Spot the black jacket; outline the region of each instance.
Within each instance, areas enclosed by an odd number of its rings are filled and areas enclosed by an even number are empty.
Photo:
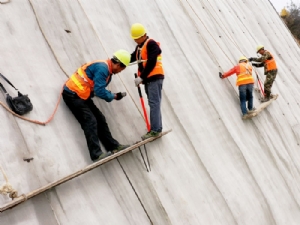
[[[138,69],[141,73],[140,77],[144,80],[143,81],[144,84],[152,81],[158,79],[164,79],[164,74],[152,76],[149,78],[147,78],[150,73],[154,68],[157,62],[157,58],[161,53],[162,52],[159,46],[155,41],[151,39],[151,40],[148,41],[147,48],[147,55],[148,53],[146,65],[144,68],[143,63],[138,63]],[[131,61],[129,62],[132,62],[136,61],[139,57],[140,51],[138,54],[138,58],[137,55],[138,48],[142,48],[145,43],[149,38],[148,36],[147,39],[141,44],[136,46],[135,50],[131,55]]]

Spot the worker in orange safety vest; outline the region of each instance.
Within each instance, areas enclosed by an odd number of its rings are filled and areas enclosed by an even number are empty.
[[[155,137],[159,135],[162,131],[162,119],[161,110],[162,90],[164,78],[164,69],[163,71],[160,43],[148,37],[146,31],[145,27],[140,23],[136,23],[131,26],[131,36],[133,40],[137,43],[137,45],[134,51],[131,55],[131,62],[138,61],[138,77],[134,81],[136,86],[144,84],[146,93],[148,98],[148,102],[150,109],[150,123],[151,129],[144,135],[140,137],[144,140],[151,137]]]
[[[112,93],[106,89],[107,85],[111,82],[112,75],[120,72],[126,68],[129,64],[131,56],[130,53],[124,50],[117,50],[111,59],[103,60],[99,60],[87,63],[77,69],[66,82],[64,86],[62,95],[65,102],[80,124],[86,138],[91,160],[95,162],[117,152],[129,147],[129,145],[123,145],[113,138],[105,118],[101,111],[97,108],[92,99],[94,95],[108,102],[115,100],[120,100],[127,94],[124,92]],[[105,153],[100,149],[99,139],[108,152]]]
[[[277,72],[278,72],[276,62],[273,55],[269,52],[270,51],[265,50],[263,45],[258,45],[256,51],[262,56],[257,58],[255,57],[251,57],[250,56],[249,61],[260,62],[251,64],[256,67],[264,67],[264,73],[266,77],[264,84],[264,93],[265,95],[261,102],[266,102],[270,100],[273,96],[271,93],[271,89],[274,82],[276,78]]]
[[[239,64],[235,66],[227,72],[223,74],[219,72],[219,76],[222,80],[223,79],[230,76],[235,73],[237,75],[236,84],[237,85],[239,89],[240,107],[243,115],[242,118],[243,119],[247,118],[247,116],[255,111],[255,109],[253,106],[253,92],[254,80],[252,76],[252,67],[245,56],[241,56],[239,60]],[[246,102],[248,103],[246,107]]]

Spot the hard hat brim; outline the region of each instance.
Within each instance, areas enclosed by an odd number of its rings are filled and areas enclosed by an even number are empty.
[[[134,39],[135,40],[140,38],[144,36],[146,34],[144,34],[138,37],[132,36],[131,35],[132,39]]]
[[[262,46],[258,49],[257,50],[257,54],[260,50],[264,49],[264,46]]]

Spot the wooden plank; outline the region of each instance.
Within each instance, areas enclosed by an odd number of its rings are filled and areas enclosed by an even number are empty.
[[[273,96],[272,99],[269,100],[269,101],[261,103],[257,109],[256,109],[254,113],[247,115],[247,117],[243,119],[248,119],[252,118],[256,116],[267,107],[275,100],[278,98],[278,94],[277,94]]]
[[[2,212],[15,206],[33,197],[50,189],[68,181],[83,174],[96,168],[114,159],[143,145],[153,141],[163,136],[172,131],[172,129],[162,132],[162,133],[156,137],[149,138],[147,139],[134,144],[131,146],[121,151],[103,159],[92,164],[74,173],[56,181],[48,184],[38,189],[28,193],[29,194],[24,194],[16,198],[2,207],[0,208],[0,212]]]

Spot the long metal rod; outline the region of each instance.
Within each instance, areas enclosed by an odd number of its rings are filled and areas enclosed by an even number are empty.
[[[145,161],[144,157],[141,150],[140,146],[138,147],[142,158],[147,171],[148,173],[149,171]],[[144,144],[144,146],[145,146],[145,145]]]
[[[150,163],[149,160],[147,152],[146,145],[142,145],[144,146],[144,148],[146,155],[147,160],[149,169],[151,171]]]
[[[149,220],[152,225],[153,223],[151,219],[150,216],[147,211],[142,201],[136,191],[130,179],[129,178],[129,177],[126,172],[119,160],[120,159],[117,159],[119,164],[123,171],[123,172],[125,175],[128,181],[131,186],[131,187],[135,194],[143,209]]]
[[[148,60],[137,60],[137,61],[130,63],[129,66],[131,66],[142,62],[146,62]]]

